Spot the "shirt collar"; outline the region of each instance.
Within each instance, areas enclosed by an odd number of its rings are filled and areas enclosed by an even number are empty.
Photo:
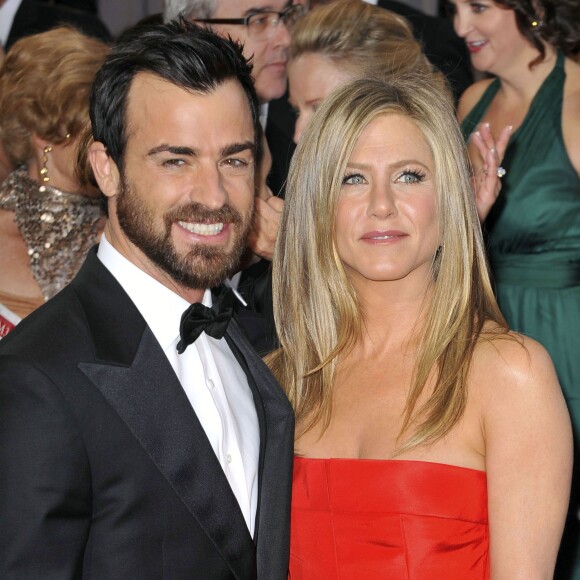
[[[190,305],[187,301],[143,271],[117,251],[110,243],[103,233],[98,250],[98,257],[127,293],[145,320],[164,351],[172,345],[179,334],[180,323],[182,314]],[[212,304],[211,291],[206,289],[202,303],[210,308]]]

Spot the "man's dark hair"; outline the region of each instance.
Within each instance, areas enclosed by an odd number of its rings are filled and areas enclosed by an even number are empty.
[[[253,120],[257,150],[260,131],[258,102],[251,75],[252,67],[243,56],[241,45],[229,39],[225,39],[205,28],[200,27],[184,19],[179,19],[166,24],[156,23],[141,25],[128,30],[119,39],[110,52],[96,76],[90,101],[90,113],[93,140],[104,143],[108,153],[122,172],[127,136],[127,97],[134,77],[141,72],[152,74],[193,93],[209,94],[226,81],[232,79],[240,83],[247,97]]]

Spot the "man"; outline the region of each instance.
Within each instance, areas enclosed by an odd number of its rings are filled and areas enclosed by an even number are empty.
[[[95,16],[82,11],[60,6],[54,6],[39,0],[0,0],[0,42],[7,51],[18,39],[28,35],[43,32],[62,24],[66,24],[74,26],[86,34],[107,42],[111,39],[109,32],[103,23]]]
[[[147,579],[286,579],[289,533],[288,526],[294,420],[286,397],[228,315],[230,307],[208,310],[213,298],[206,289],[222,281],[236,266],[252,216],[258,108],[249,68],[237,45],[186,22],[141,26],[121,38],[96,77],[91,103],[93,143],[89,151],[93,172],[107,200],[109,219],[98,251],[93,251],[70,286],[22,322],[0,345],[0,577],[35,579],[100,578]]]

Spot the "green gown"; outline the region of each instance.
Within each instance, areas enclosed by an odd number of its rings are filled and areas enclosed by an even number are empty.
[[[565,76],[563,54],[559,53],[556,65],[535,96],[523,123],[512,135],[502,164],[507,173],[502,180],[502,190],[484,225],[491,269],[499,305],[511,328],[535,339],[545,346],[552,358],[571,414],[575,432],[575,471],[570,514],[562,546],[557,578],[580,580],[580,329],[580,178],[572,165],[564,145],[562,131],[562,107]],[[462,123],[462,130],[466,140],[475,129],[501,85],[496,78]],[[563,572],[563,560],[571,561],[576,557],[574,572]]]

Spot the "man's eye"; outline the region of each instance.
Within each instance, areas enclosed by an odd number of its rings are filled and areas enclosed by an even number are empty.
[[[248,166],[248,162],[246,160],[238,158],[229,158],[225,160],[224,159],[224,164],[227,166],[234,168],[243,168]]]
[[[362,185],[365,181],[363,176],[359,174],[352,174],[348,175],[345,175],[343,179],[343,185]]]
[[[249,26],[256,30],[262,30],[268,27],[270,23],[270,19],[272,18],[272,14],[267,12],[263,13],[257,13],[251,16],[248,23]]]
[[[185,163],[183,159],[168,159],[163,161],[163,166],[168,167],[179,167],[183,165]]]

